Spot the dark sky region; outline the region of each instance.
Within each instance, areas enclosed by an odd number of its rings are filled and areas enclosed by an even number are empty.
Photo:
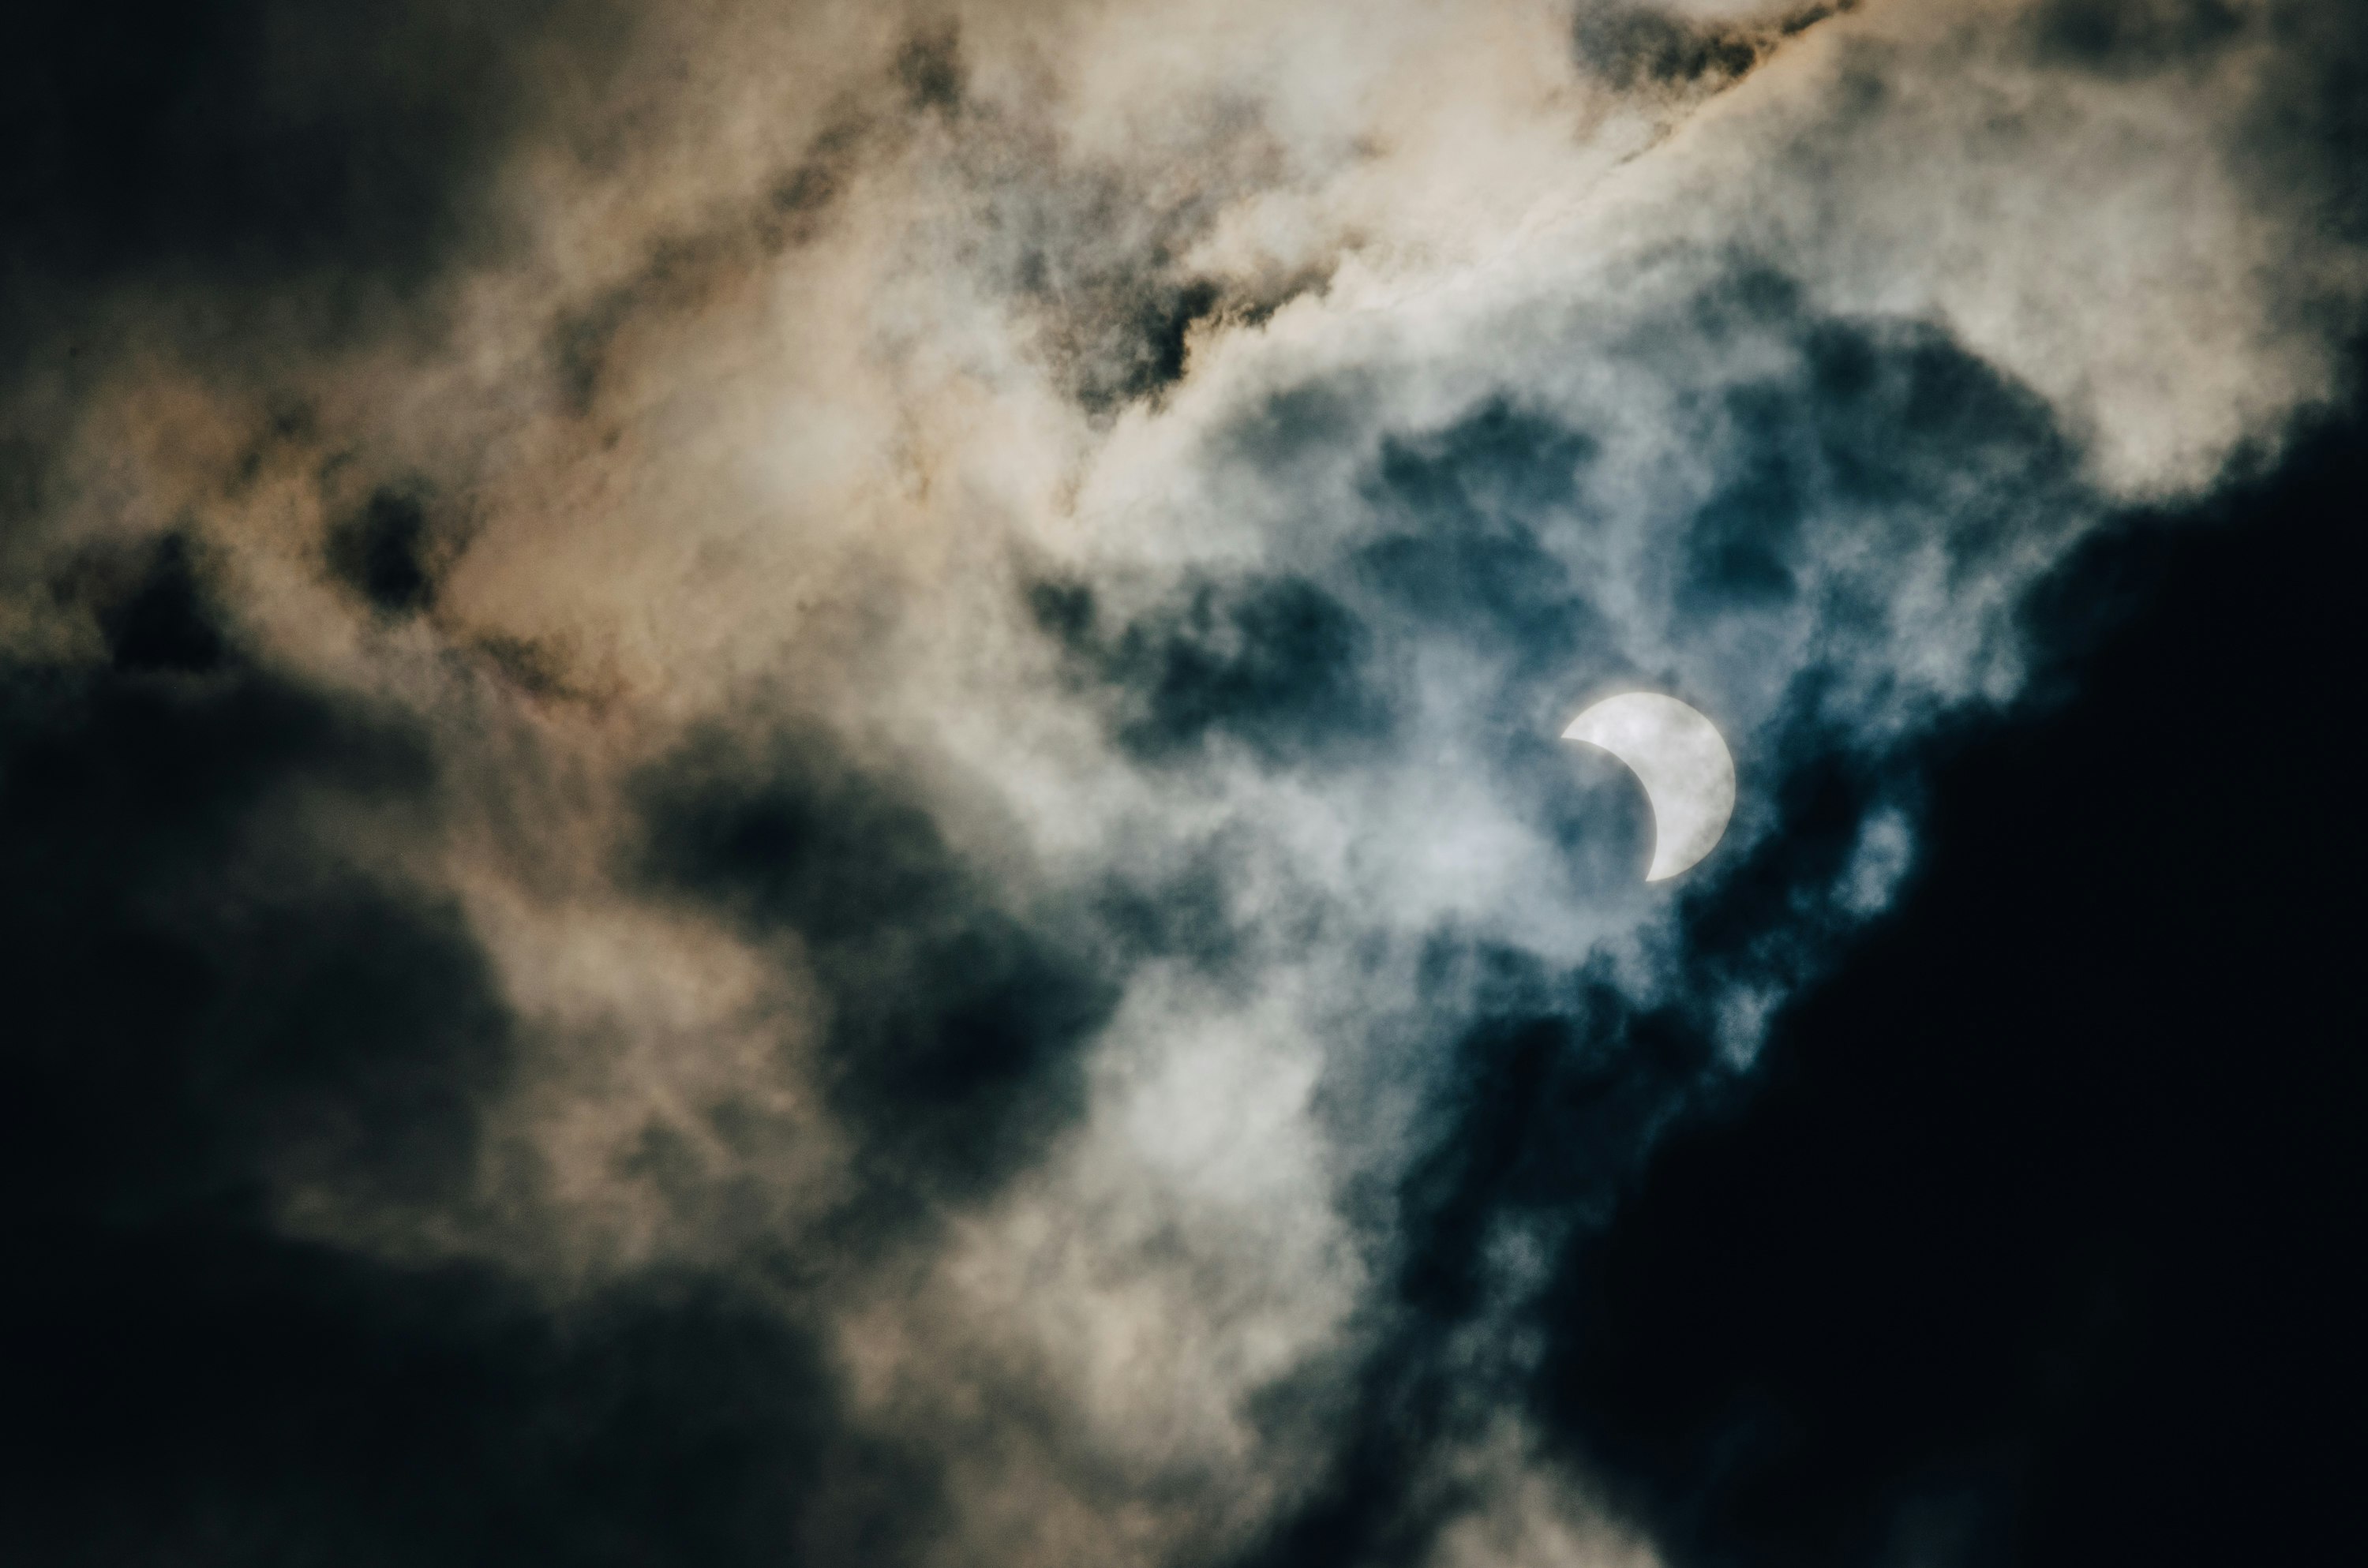
[[[2342,1498],[2362,1362],[2349,1329],[2365,1304],[2351,1250],[2368,1195],[2358,1116],[2367,1087],[2340,909],[2363,852],[2338,745],[2316,760],[2295,756],[2349,686],[2342,582],[2356,557],[2363,429],[2348,418],[2316,432],[2275,474],[2244,485],[2176,534],[2144,517],[2094,541],[2038,592],[2054,699],[2021,721],[1946,738],[1931,758],[1928,860],[1896,909],[1779,1028],[1763,1085],[1662,1146],[1597,1247],[1576,1249],[1551,1301],[1571,1331],[1543,1394],[1560,1426],[1702,1562],[2329,1560],[2355,1551],[2359,1529]]]
[[[21,7],[0,66],[0,1562],[52,1565],[860,1564],[997,1568],[1969,1568],[2356,1561],[2363,1124],[2355,700],[2368,28],[2336,0],[1087,4],[222,2]],[[1721,849],[1666,888],[1642,886],[1652,819],[1632,778],[1554,739],[1586,700],[1637,687],[1697,702],[1735,748],[1742,801]]]

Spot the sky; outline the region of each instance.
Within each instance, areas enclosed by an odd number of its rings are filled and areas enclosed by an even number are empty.
[[[2344,767],[2368,244],[2368,23],[2338,0],[1173,0],[34,3],[0,67],[0,1119],[8,1378],[0,1557],[54,1564],[857,1564],[922,1568],[1652,1568],[2344,1559],[2362,1195],[2359,1006],[2345,978],[2361,840]],[[1635,689],[1697,707],[1735,754],[1736,813],[1708,858],[1654,883],[1651,808],[1621,764],[1558,737],[1589,702]]]

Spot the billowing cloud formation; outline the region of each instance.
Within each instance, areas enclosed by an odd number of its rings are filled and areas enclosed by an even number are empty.
[[[0,858],[26,1333],[122,1313],[122,1358],[59,1364],[28,1406],[47,1433],[8,1526],[32,1545],[226,1560],[1611,1563],[1654,1554],[1535,1428],[1536,1294],[1671,1117],[1750,1064],[1772,1012],[1884,905],[1915,860],[1915,744],[1951,719],[2019,696],[2026,595],[2106,515],[2206,491],[2331,397],[2361,278],[2355,26],[2334,6],[2151,0],[1800,7],[1748,4],[712,6],[649,12],[558,2],[503,7],[221,6],[129,37],[49,15],[7,111],[33,155],[12,175],[6,539],[0,542]],[[1554,738],[1593,696],[1666,689],[1717,719],[1744,779],[1727,843],[1677,884],[1641,883],[1649,824],[1630,780]],[[101,1509],[108,1434],[138,1421],[142,1506]],[[1546,1105],[1564,1135],[1549,1158],[1497,1125],[1508,1104]]]

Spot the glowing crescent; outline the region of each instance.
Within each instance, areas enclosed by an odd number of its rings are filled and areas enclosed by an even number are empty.
[[[1582,741],[1611,753],[1634,772],[1646,790],[1656,823],[1655,850],[1645,881],[1658,881],[1682,872],[1701,860],[1718,843],[1732,814],[1736,798],[1736,775],[1731,753],[1716,729],[1701,712],[1676,699],[1652,693],[1631,693],[1606,699],[1585,710],[1564,731],[1563,739]]]

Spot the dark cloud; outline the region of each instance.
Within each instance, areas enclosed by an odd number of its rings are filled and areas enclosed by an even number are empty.
[[[1198,330],[1258,325],[1297,296],[1321,293],[1329,281],[1329,268],[1312,268],[1275,277],[1222,278],[1194,273],[1179,260],[1195,223],[1206,218],[1189,210],[1157,215],[1172,232],[1148,239],[1141,251],[1101,255],[1098,245],[1065,252],[1032,247],[1021,261],[1018,284],[1047,321],[1049,347],[1076,402],[1090,414],[1108,418],[1135,402],[1156,401],[1186,376],[1191,338]],[[1140,202],[1142,195],[1116,185],[1089,192],[1085,222],[1098,231],[1124,233],[1124,225],[1107,207]]]
[[[2140,74],[2190,62],[2236,41],[2246,28],[2244,11],[2224,0],[2047,0],[2033,9],[2029,21],[2044,59],[2087,69],[2117,74]]]
[[[1116,1003],[1116,980],[1076,937],[1000,898],[987,876],[956,857],[927,809],[898,779],[856,769],[825,736],[807,732],[755,752],[719,734],[701,738],[644,775],[638,789],[647,825],[646,873],[666,888],[722,903],[760,931],[795,932],[824,994],[825,1087],[834,1106],[862,1135],[868,1169],[886,1199],[979,1194],[1012,1170],[1082,1108],[1080,1050]]]
[[[1649,358],[1689,338],[1715,358],[1779,347],[1781,369],[1691,388],[1689,415],[1698,419],[1719,487],[1679,523],[1680,609],[1700,622],[1785,609],[1843,536],[1887,566],[1930,544],[1943,549],[1959,581],[1980,578],[2016,548],[2066,532],[2085,511],[2075,449],[2043,400],[1928,323],[1823,315],[1784,275],[1743,259],[1715,283],[1625,333],[1617,352]],[[1601,442],[1569,414],[1495,399],[1434,431],[1387,435],[1358,490],[1370,516],[1348,568],[1351,580],[1389,607],[1379,621],[1488,644],[1541,674],[1606,657],[1607,623],[1566,563],[1570,542],[1625,527],[1588,494]],[[1308,454],[1336,450],[1356,436],[1351,390],[1313,387],[1278,400],[1234,437],[1243,459],[1285,480]]]
[[[2044,0],[2022,21],[2035,58],[2045,65],[2117,81],[2194,74],[2240,51],[2255,51],[2256,92],[2236,115],[2230,146],[2257,191],[2302,207],[2305,232],[2357,244],[2368,227],[2368,113],[2353,85],[2368,64],[2368,21],[2357,7],[2301,0],[2243,6],[2226,0]],[[2289,279],[2288,310],[2328,312],[2328,329],[2340,335],[2353,329],[2353,320],[2317,299],[2314,281],[2298,276]]]
[[[0,1483],[0,1549],[17,1562],[101,1564],[331,1562],[397,1564],[770,1563],[787,1548],[834,1562],[895,1562],[930,1517],[930,1475],[888,1451],[849,1441],[837,1429],[836,1394],[814,1347],[770,1306],[704,1279],[648,1278],[557,1311],[477,1269],[392,1267],[232,1227],[195,1223],[15,1231],[10,1261],[17,1281],[0,1312],[12,1344],[26,1348],[6,1415],[10,1462]]]
[[[381,612],[393,615],[426,609],[435,597],[435,541],[431,536],[426,497],[417,487],[385,486],[375,490],[357,511],[332,527],[326,540],[326,556],[333,575]]]
[[[1403,1261],[1376,1315],[1390,1327],[1359,1372],[1338,1427],[1348,1435],[1323,1485],[1242,1561],[1245,1568],[1276,1568],[1306,1562],[1352,1562],[1383,1567],[1429,1562],[1439,1529],[1474,1501],[1460,1489],[1439,1484],[1437,1454],[1483,1438],[1522,1381],[1520,1334],[1495,1324],[1474,1336],[1473,1324],[1498,1304],[1505,1285],[1492,1253],[1525,1227],[1538,1227],[1547,1247],[1571,1225],[1606,1219],[1635,1165],[1669,1119],[1714,1079],[1715,1039],[1675,1009],[1638,1009],[1598,965],[1557,974],[1520,949],[1440,938],[1424,957],[1426,987],[1452,990],[1474,983],[1475,1005],[1449,1041],[1436,1137],[1408,1167],[1376,1226],[1401,1243]]]
[[[201,560],[177,536],[90,580],[114,596],[98,608],[113,655],[105,666],[0,666],[0,1172],[12,1194],[0,1236],[9,1278],[0,1331],[21,1352],[0,1429],[0,1556],[33,1563],[769,1562],[790,1542],[835,1561],[892,1561],[928,1518],[928,1471],[839,1431],[835,1390],[814,1347],[780,1308],[708,1277],[645,1275],[563,1306],[476,1267],[405,1267],[288,1236],[274,1216],[290,1192],[451,1214],[470,1210],[485,1109],[511,1074],[515,1029],[484,956],[455,909],[364,875],[340,850],[337,832],[413,832],[433,813],[436,777],[426,738],[398,716],[358,707],[257,669],[217,616]]]
[[[1981,585],[2016,551],[2058,537],[2086,507],[2071,447],[2040,401],[1929,325],[1818,315],[1782,277],[1744,267],[1676,312],[1712,363],[1745,354],[1770,369],[1718,382],[1690,401],[1703,434],[1691,449],[1720,479],[1665,527],[1679,623],[1698,639],[1767,617],[1816,613],[1822,652],[1804,662],[1744,759],[1781,831],[1733,850],[1719,877],[1679,890],[1666,1002],[1640,1004],[1598,963],[1561,970],[1523,950],[1438,933],[1420,993],[1471,999],[1444,1020],[1429,1142],[1376,1221],[1405,1258],[1381,1314],[1394,1325],[1359,1379],[1349,1439],[1329,1483],[1247,1561],[1423,1562],[1442,1526],[1475,1503],[1436,1479],[1436,1455],[1483,1439],[1485,1425],[1531,1384],[1522,1344],[1568,1358],[1583,1327],[1565,1295],[1523,1306],[1500,1258],[1508,1238],[1566,1259],[1578,1278],[1597,1255],[1587,1239],[1618,1211],[1634,1174],[1671,1124],[1737,1102],[1723,999],[1786,990],[1820,967],[1843,926],[1864,916],[1849,890],[1872,823],[1920,799],[1926,767],[1953,742],[1919,729],[1921,751],[1862,733],[1864,693],[1843,695],[1888,636],[1889,577],[1914,551],[1937,550],[1952,584]],[[1633,525],[1599,510],[1593,487],[1614,451],[1569,415],[1495,400],[1430,432],[1387,437],[1355,485],[1367,515],[1334,569],[1389,657],[1426,643],[1488,656],[1502,672],[1486,733],[1527,735],[1579,669],[1599,681],[1623,674],[1620,622],[1567,562],[1574,545]],[[1650,838],[1638,803],[1624,817],[1579,784],[1553,742],[1497,742],[1463,764],[1492,769],[1532,812],[1575,879],[1632,880]],[[1667,343],[1676,327],[1657,318],[1636,328],[1635,343]],[[1045,619],[1089,624],[1087,606],[1066,598]],[[1284,472],[1296,463],[1288,443],[1260,449]]]
[[[420,713],[260,657],[225,604],[278,546],[238,537],[266,456],[191,504],[222,507],[139,546],[55,544],[0,618],[0,1173],[10,1178],[0,1332],[28,1351],[1,1416],[0,1557],[40,1562],[821,1563],[910,1560],[926,1536],[987,1529],[1245,1528],[1257,1565],[1426,1563],[1487,1484],[1450,1461],[1527,1421],[1672,1564],[2315,1559],[2340,1552],[2347,1476],[2312,1437],[2358,1315],[2357,1006],[2340,983],[2358,837],[2328,736],[2345,710],[2358,430],[2229,503],[2251,531],[2124,536],[2017,610],[2044,561],[2098,510],[2076,431],[1932,319],[1842,315],[1748,256],[1692,254],[1474,350],[1524,389],[1407,426],[1463,371],[1295,369],[1281,337],[1245,384],[1282,388],[1190,435],[1201,494],[1271,505],[1257,564],[1156,540],[1149,568],[1049,577],[1024,604],[1066,684],[1002,695],[1039,716],[1082,700],[1110,744],[978,787],[749,718],[694,734],[623,782],[629,840],[590,912],[692,925],[716,952],[779,963],[782,1079],[820,1092],[796,1121],[702,1081],[590,1178],[656,1197],[662,1257],[554,1278],[564,1221],[507,1096],[584,1087],[562,1024],[514,1017],[498,971],[450,896],[388,869],[450,863],[450,792],[512,768],[474,722],[514,696],[554,787],[602,792],[612,737],[666,733],[708,686],[683,678],[615,731],[581,619],[530,637],[436,614],[472,491],[438,475],[346,492],[306,571],[405,624],[355,657],[450,634],[500,682],[393,665]],[[499,242],[487,176],[564,93],[595,98],[628,30],[603,3],[41,10],[0,70],[6,348],[65,344],[110,302],[179,290],[235,356],[256,301],[396,298]],[[1154,156],[1077,163],[1052,116],[990,101],[962,38],[927,27],[867,61],[825,130],[733,201],[641,244],[622,280],[524,329],[576,414],[629,418],[665,327],[726,304],[837,219],[877,160],[966,329],[982,294],[1013,312],[1048,387],[1105,426],[1155,414],[1208,338],[1325,286],[1323,267],[1221,277],[1199,259],[1246,192],[1291,195],[1296,171],[1248,107],[1205,108]],[[2356,233],[2359,28],[2330,6],[2047,0],[1999,44],[2067,98],[2276,45],[2236,156]],[[1642,891],[1643,798],[1553,738],[1581,687],[1606,681],[1731,696],[1754,822],[1687,883]],[[1581,7],[1580,62],[1664,108],[1752,72],[1816,6],[1751,28],[1635,5]],[[982,821],[998,790],[1226,796],[1252,802],[1217,824],[1114,834],[1072,888],[1042,890],[1018,824]],[[1019,1193],[1054,1230],[1016,1303],[971,1301],[924,1222]],[[783,1141],[812,1136],[850,1183],[817,1224],[780,1221]],[[1311,870],[1258,790],[1338,801],[1354,864]],[[1202,1401],[1099,1359],[1116,1325],[1237,1382]],[[10,530],[57,508],[51,451],[0,445],[0,509]],[[1874,43],[1844,63],[1842,139],[1880,135],[1895,61]],[[652,665],[780,643],[651,612]],[[1406,870],[1392,857],[1452,796],[1496,836]],[[897,1387],[855,1414],[835,1356],[878,1326]],[[493,1262],[426,1264],[419,1237],[550,1234]],[[2011,724],[1969,709],[2041,651],[2043,698]],[[1907,901],[1838,971],[1929,824]],[[716,495],[661,466],[615,476],[696,508]],[[931,448],[926,397],[875,449]],[[947,1534],[931,1558],[1044,1555]]]
[[[1688,17],[1640,0],[1587,0],[1575,12],[1571,38],[1577,62],[1611,87],[1626,91],[1641,89],[1718,89],[1736,82],[1755,69],[1782,41],[1854,6],[1855,0],[1803,6],[1775,17],[1732,20]]]
[[[1090,368],[1081,381],[1080,396],[1089,406],[1099,407],[1152,395],[1182,380],[1187,365],[1189,335],[1196,324],[1212,320],[1223,295],[1218,283],[1206,278],[1185,278],[1115,301],[1099,355],[1089,358]]]
[[[177,532],[163,536],[149,551],[144,567],[115,598],[93,607],[116,669],[132,672],[175,671],[200,675],[220,667],[228,650],[199,583],[188,536]]]
[[[1133,959],[1152,958],[1179,960],[1220,975],[1237,975],[1250,954],[1250,937],[1235,915],[1232,903],[1251,848],[1232,836],[1221,834],[1196,846],[1181,865],[1163,876],[1143,866],[1129,867],[1110,877],[1094,913],[1103,931],[1122,953]]]
[[[392,0],[324,7],[281,0],[211,0],[101,7],[40,3],[17,10],[0,72],[0,138],[12,151],[0,173],[0,270],[14,299],[0,321],[0,347],[11,361],[51,333],[87,325],[67,303],[126,282],[245,290],[317,282],[339,310],[351,310],[371,289],[409,290],[460,245],[491,234],[487,179],[513,138],[546,115],[552,63],[597,76],[620,56],[629,14],[605,0],[511,0],[493,6]]]
[[[914,33],[898,51],[894,73],[911,105],[918,110],[950,112],[959,108],[966,96],[968,73],[962,52],[959,27],[949,20]]]
[[[168,540],[130,596],[104,615],[116,659],[107,670],[11,665],[0,720],[0,960],[7,964],[9,1102],[24,1119],[7,1143],[12,1186],[36,1210],[253,1203],[271,1182],[302,1176],[395,1197],[451,1199],[466,1185],[479,1104],[506,1071],[508,1025],[484,962],[451,909],[371,882],[300,826],[308,807],[327,805],[392,830],[431,810],[432,772],[423,739],[394,717],[351,710],[247,665],[212,620],[186,550]]]
[[[1639,668],[1627,650],[1636,634],[1573,565],[1640,526],[1600,499],[1606,445],[1581,415],[1495,398],[1433,429],[1384,435],[1353,483],[1357,517],[1331,558],[1306,562],[1304,575],[1192,590],[1177,603],[1116,629],[1104,626],[1084,589],[1040,588],[1034,605],[1039,622],[1123,693],[1118,733],[1144,756],[1231,736],[1265,759],[1342,755],[1342,741],[1404,730],[1406,666],[1428,651],[1486,660],[1494,671],[1484,706],[1491,744],[1513,796],[1568,814],[1553,835],[1575,851],[1579,815],[1597,814],[1566,784],[1567,756],[1534,733],[1575,698],[1570,682],[1669,681],[1671,672]],[[1821,314],[1780,274],[1748,264],[1624,332],[1617,353],[1657,356],[1671,340],[1698,342],[1706,366],[1748,356],[1772,369],[1688,388],[1689,453],[1718,478],[1640,547],[1667,560],[1677,630],[1703,643],[1815,620],[1819,636],[1789,699],[1798,710],[1751,763],[1760,772],[1858,754],[1867,675],[1888,678],[1900,577],[1930,553],[1950,598],[1975,595],[2016,555],[2063,539],[2092,511],[2073,446],[2040,399],[1929,324]],[[1317,459],[1359,440],[1349,390],[1314,387],[1275,400],[1229,442],[1243,460],[1286,489]],[[1820,867],[1855,823],[1836,818],[1833,834],[1787,830],[1785,844],[1817,844]],[[1977,631],[1994,658],[2017,634],[2002,605]],[[1860,817],[1881,799],[1854,785]],[[1269,608],[1282,601],[1309,607],[1294,617]]]
[[[472,642],[472,650],[505,681],[528,697],[540,701],[575,704],[597,710],[615,694],[602,680],[579,669],[580,662],[564,641],[530,639],[496,633],[482,636]]]
[[[1704,995],[1783,983],[1868,894],[1849,885],[1868,824],[1914,797],[1912,771],[1861,732],[1870,705],[1902,700],[1890,691],[1903,577],[1929,571],[1955,615],[2021,553],[2052,548],[2093,512],[2072,445],[2041,400],[1929,324],[1823,314],[1781,273],[1744,264],[1620,332],[1613,353],[1666,358],[1672,342],[1695,344],[1702,384],[1687,388],[1688,450],[1716,480],[1634,546],[1621,543],[1641,525],[1602,499],[1608,463],[1634,462],[1577,413],[1494,397],[1432,428],[1366,436],[1352,386],[1308,385],[1270,399],[1220,438],[1227,456],[1290,496],[1339,453],[1372,442],[1340,502],[1299,498],[1339,525],[1328,547],[1302,551],[1294,570],[1201,576],[1130,612],[1083,582],[1039,582],[1030,612],[1104,708],[1112,738],[1141,761],[1184,769],[1241,756],[1264,768],[1389,767],[1429,736],[1518,810],[1577,898],[1628,881],[1650,850],[1650,817],[1625,774],[1575,772],[1553,729],[1587,686],[1672,680],[1630,653],[1639,632],[1572,562],[1626,547],[1665,563],[1675,632],[1700,645],[1759,637],[1793,676],[1746,761],[1784,826],[1722,881],[1723,898],[1686,927]],[[1968,661],[2007,660],[2019,634],[2007,600],[1965,617]],[[1482,687],[1437,712],[1417,672],[1441,665],[1488,671]],[[1817,631],[1806,654],[1780,652],[1805,623]],[[1743,377],[1719,373],[1733,359],[1768,367]]]
[[[1800,530],[1812,516],[1834,519],[1901,552],[1937,537],[1962,577],[1992,568],[2002,552],[2052,525],[2061,529],[2072,506],[2078,453],[2044,400],[1934,326],[1921,322],[1826,317],[1804,311],[1796,284],[1759,267],[1744,267],[1704,297],[1700,307],[1712,338],[1750,338],[1773,328],[1794,338],[1798,355],[1782,376],[1743,380],[1722,392],[1725,487],[1691,519],[1687,541],[1689,573],[1697,590],[1747,599],[1789,593],[1793,582],[1784,562],[1815,550]],[[1955,482],[1976,473],[1989,482],[1978,496],[1961,497]]]
[[[1476,1440],[1503,1401],[1534,1412],[1616,1514],[1641,1521],[1671,1564],[2089,1562],[2132,1551],[2167,1562],[2325,1553],[2349,1536],[2340,1464],[2324,1442],[2359,1380],[2342,1346],[2361,1295],[2335,1238],[2360,1224],[2358,1007],[2328,923],[2364,858],[2342,770],[2297,758],[2351,676],[2340,647],[2359,432],[2346,422],[2271,478],[2195,517],[2141,516],[2079,554],[2033,597],[2024,625],[2043,656],[2034,710],[1941,727],[1891,753],[1821,731],[1823,703],[1803,691],[1770,757],[1783,833],[1685,901],[1676,1003],[1642,1009],[1590,967],[1558,972],[1521,950],[1437,942],[1422,989],[1473,998],[1440,1083],[1433,1139],[1372,1223],[1404,1246],[1328,1481],[1242,1562],[1419,1563],[1472,1496],[1438,1482],[1431,1455]],[[1802,969],[1767,944],[1821,945],[1815,893],[1840,875],[1871,811],[1912,796],[1933,857],[1867,943],[1780,1017],[1762,1073],[1729,1074],[1711,1020],[1689,1004],[1745,974]],[[1527,1234],[1557,1259],[1543,1296],[1508,1295],[1497,1243]]]
[[[2323,1555],[2350,1535],[2327,1417],[2358,1382],[2333,1354],[2362,1302],[2329,1238],[2358,1229],[2363,1178],[2349,1120],[2368,1098],[2352,1040],[2360,1020],[2326,917],[2362,870],[2362,841],[2340,774],[2294,755],[2351,677],[2340,645],[2358,434],[2349,426],[2318,438],[2283,477],[2228,500],[2246,534],[2145,527],[2088,551],[2039,601],[2050,642],[2089,650],[2044,722],[1952,741],[1931,787],[1930,864],[1903,909],[1779,1030],[1770,1082],[1746,1116],[1693,1131],[1666,1151],[1601,1244],[1575,1250],[1554,1301],[1556,1419],[1645,1511],[1677,1562],[1888,1562],[1920,1550],[1961,1564]],[[2099,649],[2092,632],[2100,604],[2136,619]]]
[[[1580,6],[1574,25],[1573,40],[1579,60],[1617,88],[1659,84],[1688,85],[1704,82],[1717,84],[1739,78],[1759,62],[1760,47],[1748,36],[1725,27],[1693,22],[1650,6]]]
[[[2368,105],[2353,87],[2368,66],[2368,15],[2352,6],[2297,3],[2273,9],[2267,27],[2276,47],[2239,149],[2262,187],[2306,204],[2307,230],[2356,245],[2368,239]],[[2313,310],[2337,335],[2356,330],[2357,316],[2318,300],[2299,280],[2291,310]]]
[[[1605,656],[1605,627],[1564,562],[1547,545],[1540,531],[1573,508],[1582,473],[1598,451],[1593,438],[1548,415],[1497,401],[1436,432],[1387,437],[1362,489],[1376,521],[1375,538],[1356,549],[1348,565],[1353,579],[1401,618],[1433,634],[1493,644],[1533,678],[1556,678]]]
[[[1091,591],[1076,585],[1038,585],[1030,602],[1039,625],[1060,641],[1091,679],[1115,695],[1114,735],[1123,748],[1148,761],[1170,760],[1195,754],[1212,743],[1231,743],[1272,766],[1314,759],[1379,741],[1390,730],[1390,701],[1374,665],[1372,631],[1342,601],[1304,577],[1286,576],[1189,585],[1167,603],[1109,630],[1101,628]]]

